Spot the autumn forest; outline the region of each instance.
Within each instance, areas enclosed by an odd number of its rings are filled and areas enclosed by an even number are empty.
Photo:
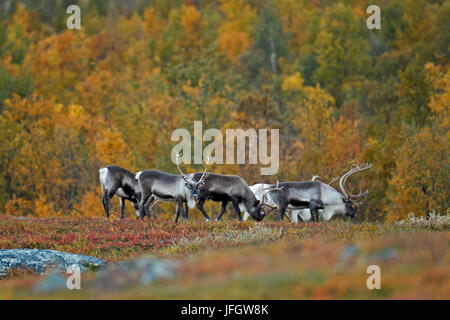
[[[144,0],[127,1],[81,0],[12,0],[0,2],[0,212],[7,215],[44,217],[63,216],[104,216],[97,170],[104,165],[113,164],[135,171],[153,168],[177,174],[177,168],[171,160],[171,133],[178,128],[193,129],[194,121],[201,120],[204,128],[256,128],[278,128],[280,135],[280,168],[275,176],[260,176],[259,165],[214,165],[213,172],[239,175],[248,183],[309,180],[316,174],[325,182],[344,173],[354,162],[371,162],[374,168],[351,180],[350,187],[354,194],[369,187],[370,193],[357,217],[364,221],[397,221],[412,212],[417,216],[433,213],[448,214],[450,187],[449,173],[450,37],[450,0],[380,0],[381,29],[368,30],[366,9],[373,1],[359,0],[330,1],[326,0]],[[66,8],[77,3],[82,11],[80,30],[68,30]],[[172,216],[174,204],[163,204],[159,210],[162,216]],[[201,171],[201,165],[184,165],[186,172]],[[206,209],[217,212],[220,206],[211,202]],[[193,218],[202,216],[196,211]],[[131,217],[131,204],[127,209]]]

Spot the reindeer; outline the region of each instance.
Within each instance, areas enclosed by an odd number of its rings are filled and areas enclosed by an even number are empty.
[[[177,175],[164,172],[157,170],[147,170],[139,172],[135,176],[141,189],[142,195],[139,203],[140,213],[141,216],[148,214],[148,209],[145,208],[144,204],[151,204],[154,200],[161,201],[173,201],[177,203],[176,215],[175,222],[178,222],[180,214],[186,221],[188,218],[188,207],[192,209],[195,205],[195,201],[193,195],[193,190],[197,190],[204,182],[206,174],[206,169],[196,182],[192,178],[194,174],[184,175],[179,167],[179,155],[177,155],[177,166],[181,173],[181,175]],[[183,202],[185,206],[183,209]]]
[[[352,205],[361,206],[363,198],[367,197],[369,191],[361,192],[357,195],[352,195],[348,193],[345,187],[348,178],[356,173],[370,169],[373,166],[369,164],[363,167],[356,164],[346,173],[339,179],[339,184],[342,194],[337,191],[331,186],[316,180],[307,182],[286,182],[271,186],[267,193],[263,195],[262,202],[263,206],[275,209],[274,207],[266,203],[267,194],[270,194],[271,200],[275,203],[279,220],[282,220],[285,212],[288,207],[299,209],[304,209],[309,208],[313,221],[318,221],[318,210],[323,209],[322,217],[327,221],[335,214],[344,214],[354,219],[356,212]]]
[[[302,221],[308,221],[311,217],[310,212],[309,214],[309,209],[293,209],[292,207],[288,207],[286,211],[286,215],[291,222],[298,223],[298,219],[299,215]],[[263,197],[267,190],[271,190],[271,184],[260,183],[249,186],[256,198],[261,202]],[[271,206],[275,211],[275,204],[272,200],[269,193],[268,195],[267,193],[265,205],[266,207]],[[243,220],[246,221],[251,215],[245,210]]]
[[[261,204],[245,181],[241,177],[234,175],[226,175],[209,173],[199,186],[194,191],[194,196],[197,201],[198,199],[197,207],[207,219],[210,219],[204,209],[203,206],[206,200],[210,200],[222,203],[220,212],[215,221],[220,221],[224,213],[225,213],[228,202],[232,203],[239,220],[242,220],[241,211],[248,212],[255,221],[260,221],[264,218],[264,214],[261,210]],[[200,181],[201,177],[199,173],[195,173],[192,177],[194,181]]]
[[[102,192],[102,199],[107,221],[109,218],[109,201],[115,194],[120,200],[121,214],[119,219],[124,219],[124,214],[125,200],[132,202],[133,207],[135,210],[136,215],[139,219],[139,201],[141,193],[139,186],[135,178],[135,174],[121,167],[111,165],[99,169],[99,176]]]
[[[292,223],[298,223],[299,216],[302,221],[307,221],[311,219],[311,215],[309,209],[295,209],[289,205],[286,211],[286,215]],[[249,187],[255,195],[257,199],[261,201],[266,191],[271,189],[271,184],[258,183]],[[275,209],[275,204],[271,198],[269,192],[267,195],[267,200],[265,204],[266,208],[269,204],[274,211]],[[317,175],[313,175],[312,180],[310,181],[315,181],[321,177]],[[338,177],[331,180],[327,185],[330,185],[340,178]],[[245,212],[243,220],[247,220],[250,215],[246,212]]]

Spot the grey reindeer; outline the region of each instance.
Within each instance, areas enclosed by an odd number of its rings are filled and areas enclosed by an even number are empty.
[[[208,222],[210,219],[203,207],[206,200],[211,200],[217,202],[221,202],[221,210],[215,221],[220,221],[225,212],[227,204],[231,202],[237,215],[239,220],[242,220],[241,212],[248,212],[254,220],[261,221],[265,215],[261,208],[261,204],[245,181],[241,177],[234,175],[228,175],[209,173],[205,177],[199,173],[192,174],[192,180],[203,182],[194,186],[193,191],[194,197],[197,201],[197,207],[207,219]]]
[[[195,200],[193,194],[193,190],[198,188],[198,185],[202,184],[205,178],[207,167],[197,182],[192,179],[193,174],[185,175],[180,170],[181,174],[180,175],[172,174],[157,170],[147,170],[138,172],[135,177],[139,185],[142,195],[139,202],[140,215],[143,216],[149,212],[146,206],[152,204],[153,201],[172,201],[177,203],[176,215],[175,222],[178,222],[180,214],[186,221],[188,218],[188,208],[193,208],[195,205]],[[179,155],[177,155],[177,166],[179,169]],[[186,206],[183,208],[183,203]]]
[[[367,170],[371,168],[372,164],[367,164],[363,167],[356,164],[338,180],[342,194],[329,185],[319,181],[297,182],[286,182],[271,186],[271,187],[263,197],[262,205],[272,208],[276,208],[279,220],[283,219],[285,212],[288,207],[298,209],[302,209],[309,208],[313,221],[318,221],[318,210],[323,209],[322,216],[327,222],[333,216],[337,214],[344,214],[354,219],[356,211],[352,205],[360,206],[363,200],[368,194],[368,189],[364,192],[360,191],[358,195],[349,194],[345,186],[349,177],[359,172]],[[270,193],[271,200],[275,205],[275,207],[266,204],[266,195]]]
[[[120,200],[121,214],[120,219],[124,218],[125,199],[131,202],[138,218],[140,217],[139,212],[139,202],[141,195],[139,186],[135,178],[135,174],[119,166],[109,165],[110,166],[103,167],[99,169],[99,176],[102,192],[102,202],[105,212],[107,221],[110,215],[109,210],[109,201],[115,194]]]
[[[260,183],[250,186],[250,188],[255,195],[258,200],[262,201],[263,196],[266,195],[265,199],[264,208],[270,210],[265,212],[266,216],[270,211],[276,211],[276,207],[274,202],[271,200],[270,192],[266,192],[272,190],[271,184]],[[303,221],[307,221],[311,219],[310,211],[309,208],[305,209],[294,209],[290,204],[286,210],[286,215],[291,222],[298,223],[299,218]],[[331,180],[327,185],[331,185],[340,178],[336,177]],[[320,176],[314,174],[311,181],[317,180]],[[247,220],[250,215],[246,212],[245,212],[243,220]]]

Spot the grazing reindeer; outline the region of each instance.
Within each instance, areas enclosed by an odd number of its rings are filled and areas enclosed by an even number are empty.
[[[270,206],[271,210],[275,210],[275,204],[271,198],[269,193],[266,191],[271,189],[271,185],[269,184],[260,183],[250,186],[250,188],[255,195],[258,200],[262,201],[263,196],[267,193],[267,200],[265,204],[266,207]],[[298,218],[300,217],[302,221],[307,221],[312,218],[309,209],[294,209],[290,204],[287,208],[286,215],[291,222],[298,223]],[[340,178],[338,177],[331,180],[327,185],[330,185]],[[243,220],[247,220],[250,215],[246,212],[245,212]],[[311,182],[317,179],[321,177],[317,175],[313,175]]]
[[[245,181],[241,177],[234,175],[225,175],[209,173],[201,185],[199,185],[195,194],[195,198],[198,199],[197,207],[202,212],[205,217],[209,218],[203,207],[205,200],[211,200],[217,202],[222,202],[221,210],[215,221],[221,220],[221,219],[226,209],[228,202],[232,203],[239,220],[242,220],[241,211],[248,212],[255,221],[260,221],[264,218],[264,214],[261,210],[261,204]],[[200,173],[193,174],[193,180],[196,181],[201,178]]]
[[[99,169],[99,176],[102,192],[102,199],[107,221],[109,218],[109,200],[115,195],[119,197],[120,201],[121,212],[120,219],[124,219],[124,214],[125,200],[132,202],[133,207],[135,210],[136,215],[139,219],[139,206],[140,190],[137,182],[135,179],[135,174],[121,167],[111,165]]]
[[[291,222],[297,223],[299,215],[303,221],[308,221],[311,217],[310,212],[309,214],[309,209],[294,209],[289,205],[286,211],[286,215]],[[258,183],[249,187],[255,195],[258,201],[262,201],[263,196],[267,193],[267,190],[270,190],[271,184]],[[269,193],[266,197],[265,207],[271,206],[271,209],[275,210],[275,204],[271,198]],[[243,220],[246,221],[251,215],[245,210]]]
[[[318,221],[318,210],[323,209],[322,217],[327,221],[335,214],[344,214],[353,218],[356,214],[352,204],[359,206],[363,202],[357,201],[364,199],[368,194],[368,189],[365,193],[361,192],[357,195],[352,195],[347,192],[345,185],[349,177],[359,172],[370,169],[372,166],[368,163],[364,168],[359,165],[355,165],[339,179],[339,184],[342,194],[337,191],[329,185],[319,181],[299,182],[289,182],[281,183],[275,187],[272,185],[270,190],[263,196],[262,203],[266,206],[266,196],[270,193],[271,200],[275,203],[279,220],[282,220],[285,212],[288,206],[298,209],[304,209],[309,208],[313,221]]]
[[[176,215],[175,222],[178,222],[180,214],[186,221],[187,217],[187,207],[192,208],[195,206],[195,202],[192,190],[196,189],[202,184],[206,174],[206,168],[204,172],[197,182],[192,179],[192,175],[183,175],[185,174],[177,175],[168,173],[157,170],[147,170],[136,173],[136,180],[138,181],[142,194],[139,204],[140,212],[141,216],[148,214],[148,209],[145,208],[144,204],[151,204],[155,199],[159,201],[173,201],[177,203]],[[179,157],[177,157],[177,167],[180,168],[178,163]],[[183,209],[183,203],[187,204]]]

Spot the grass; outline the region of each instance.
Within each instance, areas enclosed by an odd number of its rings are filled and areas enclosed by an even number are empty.
[[[163,219],[139,221],[131,220],[108,222],[101,218],[18,219],[11,217],[0,217],[0,249],[21,248],[31,248],[52,249],[94,256],[113,262],[149,255],[177,260],[180,265],[176,278],[157,282],[147,286],[132,286],[115,291],[102,292],[89,285],[96,273],[83,275],[83,290],[75,292],[68,290],[47,296],[35,296],[31,290],[42,278],[38,276],[16,273],[0,281],[0,298],[90,298],[213,299],[281,299],[420,298],[450,298],[450,280],[447,271],[450,265],[448,222],[440,222],[439,228],[415,221],[391,225],[372,223],[355,224],[349,221],[337,220],[329,222],[292,224],[287,222],[240,222],[236,221],[210,222],[190,221],[177,224]],[[372,264],[380,265],[382,275],[382,290],[368,290],[366,286],[366,267]]]

